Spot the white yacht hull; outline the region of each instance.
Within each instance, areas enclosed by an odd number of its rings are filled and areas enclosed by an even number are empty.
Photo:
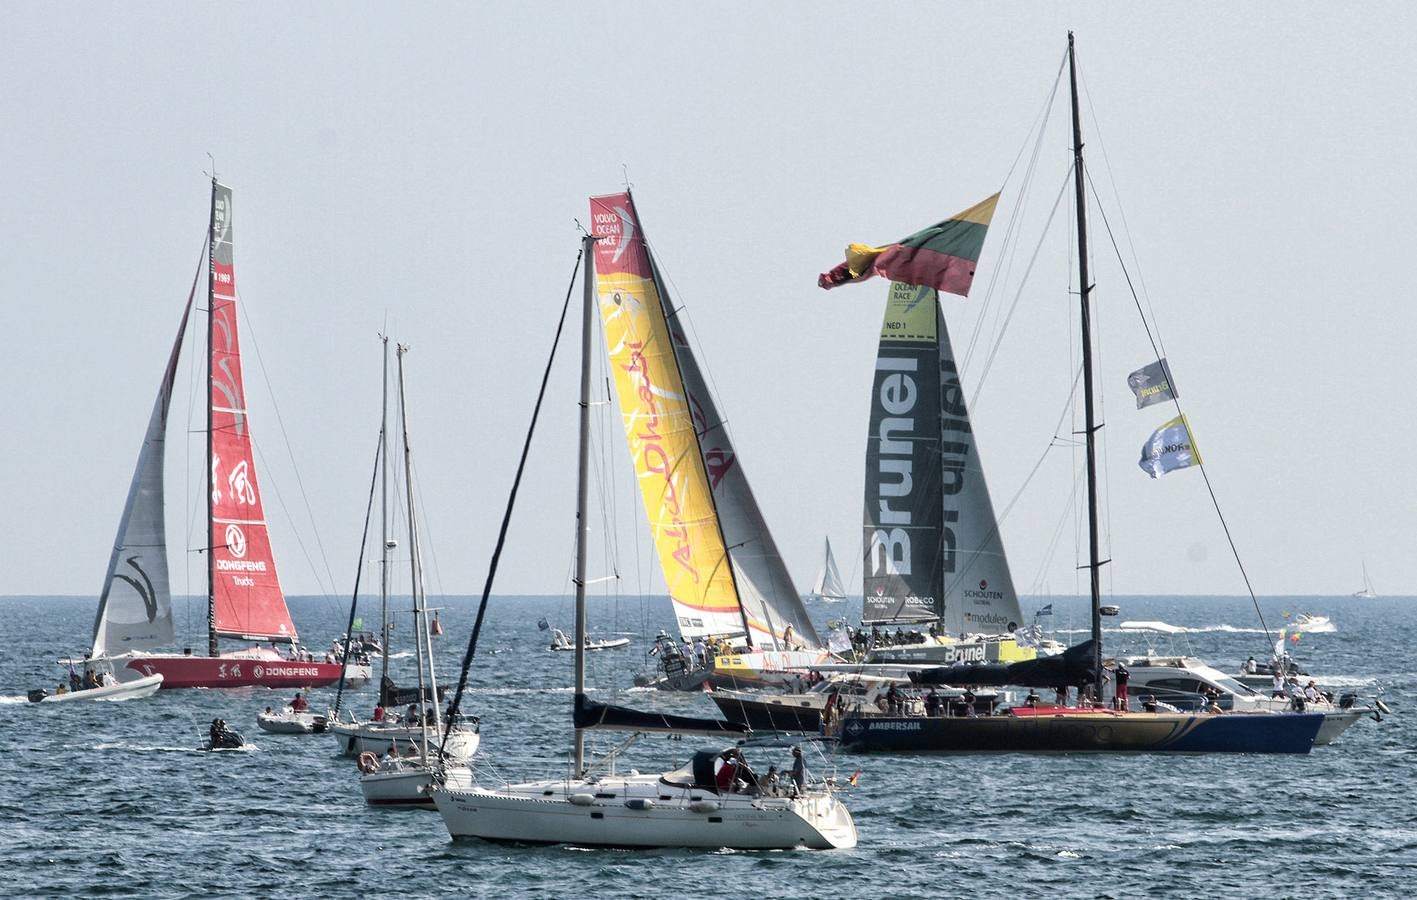
[[[818,792],[799,798],[721,794],[664,785],[653,775],[588,782],[550,781],[511,786],[504,790],[435,788],[432,794],[451,836],[498,842],[632,848],[841,849],[856,846],[856,830],[848,810],[832,793]]]
[[[38,702],[47,703],[56,703],[94,701],[116,702],[147,697],[158,691],[162,685],[164,678],[160,673],[130,681],[46,696]]]
[[[356,757],[365,752],[371,752],[380,757],[386,753],[391,743],[396,743],[401,752],[422,742],[424,732],[420,726],[388,725],[381,723],[368,722],[364,723],[337,723],[329,726],[328,731],[337,737],[342,755]],[[450,761],[457,763],[467,762],[475,753],[480,743],[479,727],[475,723],[454,728],[450,735],[446,749]],[[430,726],[429,733],[435,744],[439,737]]]
[[[400,760],[396,762],[384,762],[374,772],[360,774],[360,786],[368,805],[434,809],[435,805],[430,790],[435,781],[434,769],[417,760]],[[442,774],[442,780],[448,787],[463,790],[473,788],[472,771],[465,766],[447,767]]]

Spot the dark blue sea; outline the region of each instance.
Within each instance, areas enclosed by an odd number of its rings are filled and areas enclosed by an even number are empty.
[[[94,611],[91,598],[7,597],[0,607],[0,864],[8,894],[20,896],[713,896],[808,898],[917,897],[1399,897],[1417,894],[1417,666],[1404,628],[1417,599],[1264,598],[1260,605],[1272,628],[1299,611],[1332,616],[1337,632],[1307,635],[1291,647],[1309,670],[1343,674],[1345,685],[1384,700],[1396,713],[1382,722],[1361,721],[1335,743],[1306,756],[1001,754],[928,757],[838,757],[840,771],[865,770],[848,801],[861,835],[857,849],[837,852],[649,852],[507,847],[451,841],[436,812],[367,809],[350,759],[335,756],[332,738],[266,735],[255,727],[256,712],[290,698],[268,691],[169,691],[127,703],[28,704],[24,691],[60,680],[57,656],[86,649]],[[538,619],[570,624],[570,602],[561,597],[507,597],[494,600],[464,709],[482,716],[485,764],[516,780],[567,770],[573,655],[549,652]],[[1124,619],[1163,620],[1195,631],[1154,643],[1159,651],[1189,652],[1231,671],[1248,655],[1267,656],[1270,647],[1248,598],[1117,598]],[[631,649],[594,655],[589,679],[599,696],[685,713],[717,714],[706,697],[629,690],[653,634],[669,610],[637,600],[633,610],[596,607],[592,629],[634,633]],[[308,644],[321,649],[344,628],[345,608],[325,598],[291,598],[293,616]],[[454,678],[472,622],[471,598],[436,599],[447,634],[438,639],[441,671]],[[682,761],[699,739],[643,738],[626,753],[621,767],[663,771]],[[207,722],[218,715],[242,730],[258,749],[212,754],[197,752]],[[1054,599],[1053,628],[1070,641],[1087,625],[1082,601]],[[1141,651],[1145,639],[1113,630],[1109,621],[1107,652]],[[397,645],[396,674],[412,677],[413,657]],[[180,600],[178,622],[202,622],[201,609]],[[350,698],[360,714],[373,710],[372,686]],[[820,621],[853,609],[846,604],[812,609]],[[333,690],[318,690],[311,707],[332,703]]]

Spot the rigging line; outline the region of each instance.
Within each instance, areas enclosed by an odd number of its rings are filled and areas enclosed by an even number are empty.
[[[191,431],[184,438],[184,461],[183,465],[184,483],[183,508],[190,510],[184,544],[188,548],[192,547],[198,512],[192,503]],[[190,343],[188,354],[188,402],[185,423],[191,424],[195,407],[198,388],[198,377],[195,373],[199,363],[196,348],[199,343],[198,328],[190,327],[185,337],[185,341]],[[194,297],[203,272],[209,265],[208,258],[210,236],[208,228],[204,228],[201,248],[192,286],[188,295]],[[184,554],[183,589],[184,596],[190,597],[192,554]],[[191,605],[189,601],[185,604],[187,616],[186,633],[191,636]],[[203,476],[207,467],[203,466]]]
[[[1043,231],[1038,242],[1020,279],[1018,288],[999,332],[999,336],[991,347],[979,377],[975,382],[974,389],[967,406],[972,410],[976,410],[981,387],[985,381],[1001,347],[1003,334],[1016,311],[1024,293],[1024,289],[1044,244],[1047,233],[1058,210],[1068,185],[1065,178],[1043,227]],[[1070,168],[1067,178],[1072,178]]]
[[[250,344],[256,355],[256,359],[274,412],[305,509],[329,586],[320,583],[320,575],[307,550],[306,556],[317,583],[327,602],[333,604],[335,591],[335,580],[328,555],[324,549],[317,524],[293,450],[285,424],[261,354],[260,343],[257,339],[252,320],[247,311],[244,299],[238,286],[236,292],[240,314],[245,323],[245,329],[250,338]],[[297,534],[297,540],[304,550],[304,543]],[[276,485],[278,498],[281,493]]]
[[[1208,475],[1204,461],[1195,466],[1200,470],[1209,496],[1249,595],[1267,639],[1272,642],[1272,636],[1261,609],[1251,581]],[[1164,348],[1159,345],[1159,335],[1154,338],[1139,298],[1128,273],[1114,234],[1099,201],[1096,205],[1113,248],[1126,279],[1132,297],[1140,315],[1154,354],[1160,357]],[[1172,402],[1179,416],[1185,414],[1178,399],[1173,393]],[[1098,199],[1094,184],[1093,189],[1094,201]],[[1189,423],[1186,428],[1189,434]]]
[[[448,714],[448,718],[440,746],[440,757],[444,755],[446,745],[466,688],[468,673],[474,658],[500,556],[505,543],[518,490],[529,453],[532,440],[544,398],[584,254],[584,246],[578,251],[555,334],[541,381],[534,409],[510,492],[475,619],[463,660],[457,687]]]
[[[1032,153],[1019,190],[1019,201],[1014,214],[1010,218],[1004,234],[1001,258],[1005,260],[1002,271],[996,270],[996,277],[990,279],[961,364],[961,372],[967,372],[984,329],[996,285],[1007,283],[1012,273],[1031,185],[1036,175],[1046,133],[1049,114],[1053,106],[1067,58],[1065,53],[1049,95],[1026,135],[1018,155],[1000,187],[1000,194],[1007,185],[1028,143],[1028,135],[1037,130],[1037,136],[1034,140]]]
[[[372,478],[354,582],[349,615],[345,634],[346,638],[343,648],[341,671],[332,716],[333,721],[338,721],[346,679],[346,674],[352,654],[353,637],[358,598],[374,498],[377,486],[383,441],[379,440],[376,445]]]

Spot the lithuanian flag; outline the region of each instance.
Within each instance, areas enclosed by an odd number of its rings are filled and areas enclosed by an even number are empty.
[[[992,219],[999,197],[998,193],[950,218],[884,247],[852,244],[847,248],[845,262],[819,277],[819,286],[827,289],[879,275],[892,281],[925,286],[962,296],[967,296],[988,227]]]

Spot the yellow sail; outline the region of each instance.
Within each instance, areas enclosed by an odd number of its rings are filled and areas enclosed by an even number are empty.
[[[680,630],[683,636],[741,634],[745,627],[704,461],[699,449],[690,404],[672,348],[670,335],[641,230],[629,193],[591,198],[592,231],[599,238],[595,253],[600,312],[623,421],[646,512]]]

